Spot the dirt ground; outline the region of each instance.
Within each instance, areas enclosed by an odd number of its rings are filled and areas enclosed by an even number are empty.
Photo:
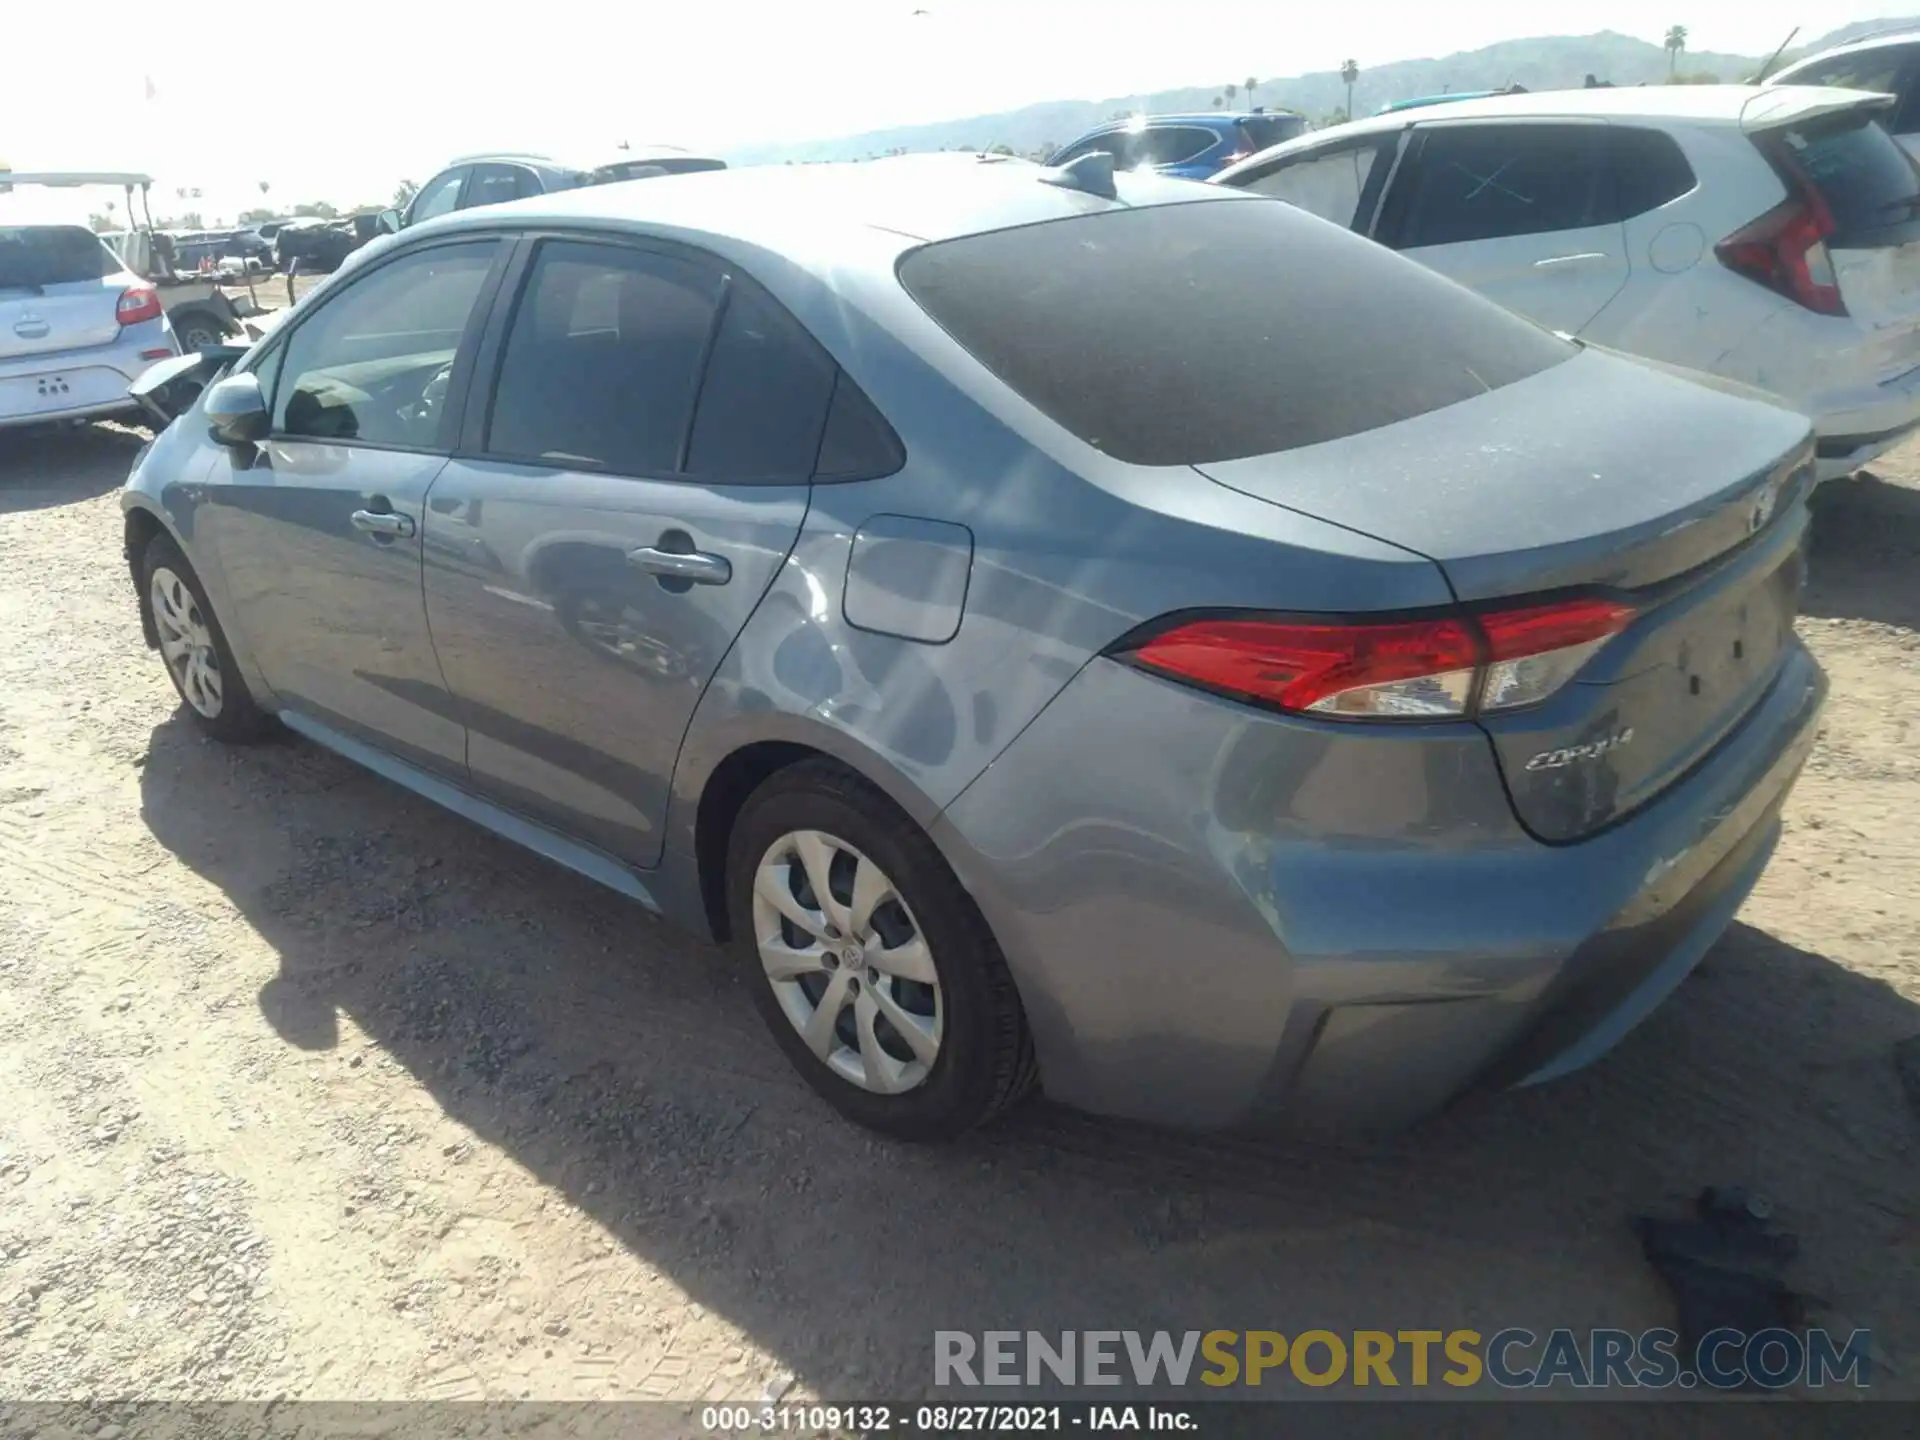
[[[1676,1209],[1707,1182],[1757,1186],[1803,1243],[1792,1277],[1827,1325],[1876,1331],[1875,1391],[1920,1397],[1920,1151],[1891,1048],[1920,1027],[1920,449],[1823,495],[1803,632],[1834,680],[1824,738],[1791,803],[1783,847],[1738,923],[1678,995],[1599,1066],[1558,1085],[1474,1102],[1406,1137],[1358,1148],[1163,1135],[1035,1106],[1001,1129],[947,1149],[901,1149],[842,1124],[795,1078],[764,1034],[732,962],[601,891],[299,741],[234,752],[197,740],[139,634],[114,495],[138,441],[129,431],[0,438],[0,817],[0,1397],[916,1397],[930,1389],[933,1329],[1643,1327],[1673,1323],[1673,1301],[1639,1254],[1631,1217]]]

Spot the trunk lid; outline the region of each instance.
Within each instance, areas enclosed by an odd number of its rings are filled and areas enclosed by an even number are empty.
[[[120,262],[94,234],[81,227],[61,225],[0,226],[0,360],[111,344],[118,336],[117,300],[131,277],[122,276]]]
[[[1702,384],[1642,363],[1590,350],[1531,379],[1395,425],[1302,450],[1197,467],[1217,483],[1407,548],[1435,560],[1468,608],[1497,610],[1568,592],[1597,592],[1624,599],[1637,609],[1633,623],[1599,651],[1570,683],[1535,708],[1482,716],[1519,819],[1543,841],[1573,841],[1622,818],[1692,768],[1762,696],[1785,655],[1798,594],[1810,452],[1808,421],[1725,383]]]

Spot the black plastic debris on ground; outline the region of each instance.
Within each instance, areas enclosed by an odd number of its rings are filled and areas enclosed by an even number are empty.
[[[1774,1327],[1797,1328],[1805,1322],[1806,1299],[1786,1286],[1781,1272],[1799,1254],[1798,1236],[1771,1230],[1772,1208],[1765,1198],[1737,1188],[1708,1187],[1695,1201],[1695,1216],[1682,1219],[1643,1217],[1634,1222],[1648,1260],[1672,1289],[1677,1299],[1681,1364],[1689,1372],[1703,1337],[1718,1329],[1730,1328],[1749,1335]]]

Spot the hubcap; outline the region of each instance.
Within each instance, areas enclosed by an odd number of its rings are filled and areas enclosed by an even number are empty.
[[[222,711],[223,686],[218,657],[209,628],[190,589],[177,574],[164,566],[155,569],[151,582],[150,601],[163,659],[180,695],[191,708],[206,719],[216,719]]]
[[[937,969],[920,927],[890,879],[877,864],[841,840],[818,830],[785,834],[766,851],[754,875],[753,916],[758,952],[779,1005],[811,1051],[836,1074],[871,1093],[898,1094],[923,1084],[936,1060],[943,1035],[944,1007]]]

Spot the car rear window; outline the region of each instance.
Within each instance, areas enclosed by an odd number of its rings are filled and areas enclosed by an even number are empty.
[[[1576,353],[1572,345],[1405,258],[1276,200],[1223,199],[1118,210],[938,242],[907,254],[898,269],[904,287],[927,312],[1004,383],[1081,440],[1120,460],[1147,465],[1201,464],[1293,449],[1389,425],[1522,380]]]
[[[1835,223],[1831,243],[1844,247],[1850,239],[1870,239],[1877,233],[1911,227],[1920,186],[1920,174],[1911,158],[1872,116],[1856,110],[1823,117],[1782,131],[1773,142],[1775,159],[1810,180],[1824,199]]]
[[[48,285],[97,280],[116,273],[122,266],[91,230],[77,226],[22,226],[0,228],[0,288],[37,288]]]

